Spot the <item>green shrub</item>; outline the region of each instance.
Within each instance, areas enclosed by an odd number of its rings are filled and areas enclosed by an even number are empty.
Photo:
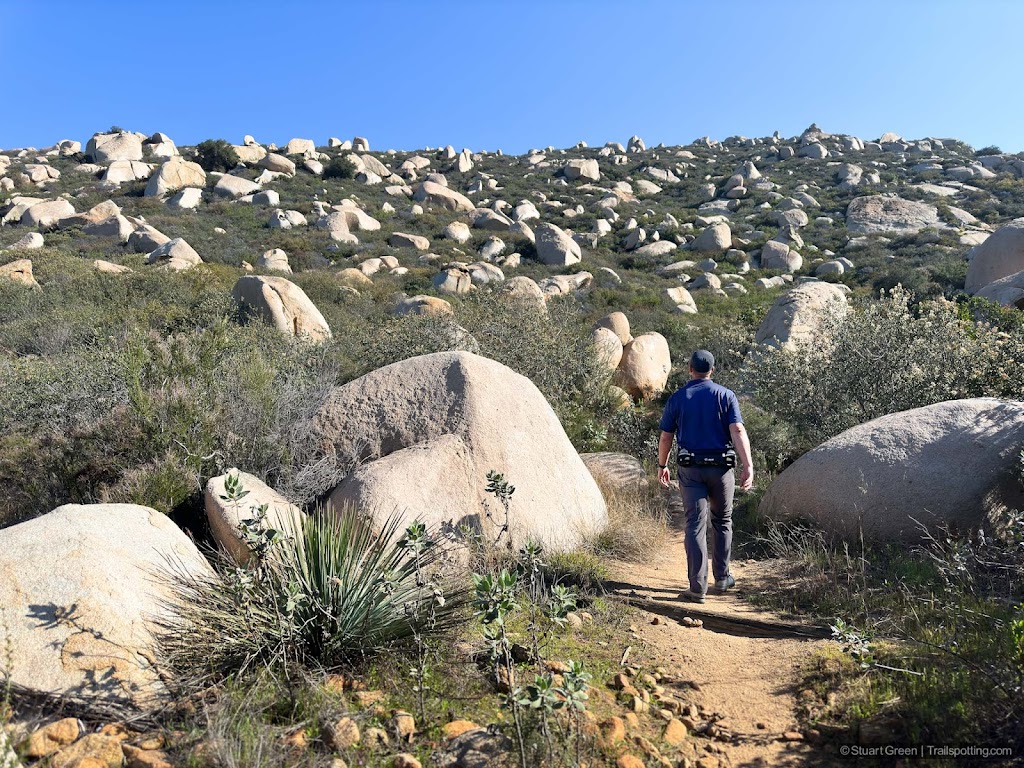
[[[239,164],[239,157],[231,144],[222,139],[210,139],[202,142],[196,146],[195,162],[208,172],[228,172]]]
[[[423,576],[439,562],[440,546],[429,546],[417,551],[398,540],[401,516],[395,514],[380,528],[354,510],[340,510],[337,515],[320,513],[309,516],[294,530],[263,532],[258,521],[265,508],[251,510],[254,520],[242,522],[246,533],[265,542],[262,550],[249,546],[255,555],[243,570],[224,556],[218,574],[168,574],[172,616],[163,623],[160,635],[163,654],[183,685],[190,688],[233,675],[248,674],[265,668],[285,672],[295,665],[305,668],[333,668],[349,660],[413,641],[417,634],[442,631],[453,624],[463,604],[454,590],[447,594]],[[245,492],[228,489],[226,500],[238,504]]]
[[[209,328],[166,337],[134,330],[125,338],[100,340],[63,357],[24,357],[0,361],[0,477],[8,491],[0,499],[0,526],[45,513],[58,504],[103,501],[144,503],[166,513],[201,492],[205,480],[231,466],[241,466],[260,476],[301,505],[338,478],[327,476],[309,436],[309,420],[339,376],[329,346],[296,344],[265,324],[242,327],[223,319]]]
[[[350,179],[355,176],[356,168],[347,155],[340,155],[335,157],[324,167],[323,178],[328,179]]]
[[[988,325],[964,320],[956,304],[942,299],[913,306],[912,295],[899,286],[875,301],[857,303],[845,319],[830,317],[815,338],[794,350],[765,352],[754,356],[743,377],[746,390],[751,391],[758,405],[794,427],[803,451],[846,429],[882,415],[952,399],[988,396],[1016,399],[1024,387],[1024,333],[1007,334]]]

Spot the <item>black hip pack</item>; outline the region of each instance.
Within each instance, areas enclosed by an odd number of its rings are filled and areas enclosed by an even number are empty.
[[[679,447],[677,458],[677,462],[680,467],[710,467],[733,468],[737,465],[737,456],[734,449],[730,448],[723,451],[711,451],[692,452]]]

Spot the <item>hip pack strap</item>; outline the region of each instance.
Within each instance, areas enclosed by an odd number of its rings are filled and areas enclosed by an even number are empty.
[[[735,451],[731,448],[721,451],[707,452],[709,451],[692,452],[680,447],[677,454],[677,462],[680,467],[721,467],[732,468],[736,466],[737,458]]]

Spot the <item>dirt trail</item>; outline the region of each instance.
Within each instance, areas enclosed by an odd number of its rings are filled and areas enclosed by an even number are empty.
[[[618,564],[613,573],[612,594],[666,620],[654,625],[647,621],[636,627],[639,637],[675,678],[697,685],[687,698],[708,713],[721,713],[721,725],[736,736],[731,743],[721,743],[726,764],[734,766],[803,766],[827,764],[833,757],[802,741],[786,741],[783,734],[797,730],[796,697],[800,669],[810,654],[825,642],[821,628],[792,622],[772,613],[752,607],[742,599],[743,590],[758,582],[760,564],[733,561],[732,570],[738,585],[724,595],[709,594],[704,605],[683,602],[676,597],[687,585],[682,529],[673,529],[665,549],[649,564]],[[681,620],[687,616],[704,621],[704,628],[685,627]],[[673,517],[678,526],[682,516]]]

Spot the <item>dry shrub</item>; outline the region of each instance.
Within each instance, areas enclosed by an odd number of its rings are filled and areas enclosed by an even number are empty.
[[[667,534],[668,513],[665,498],[654,485],[645,479],[634,484],[612,484],[595,477],[606,501],[608,510],[608,525],[597,537],[593,544],[595,551],[602,556],[630,562],[641,562],[649,560],[662,546]]]

